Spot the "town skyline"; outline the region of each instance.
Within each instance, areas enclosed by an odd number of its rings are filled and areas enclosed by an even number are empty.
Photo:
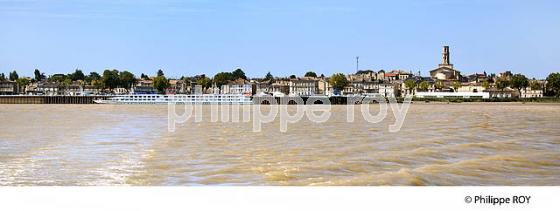
[[[379,69],[363,67],[360,65],[361,61],[361,57],[358,56],[354,58],[354,70],[342,71],[336,71],[322,72],[311,69],[307,70],[302,70],[298,72],[284,72],[288,75],[278,75],[271,71],[267,71],[261,72],[261,75],[251,75],[247,74],[247,78],[263,78],[267,73],[271,73],[274,77],[287,78],[291,76],[302,77],[308,72],[313,72],[319,75],[323,74],[327,77],[333,74],[339,73],[348,74],[352,74],[358,71],[372,70],[373,71],[391,71],[395,70],[408,72],[417,76],[430,77],[430,71],[442,64],[435,64],[433,68],[426,70],[412,70],[399,68]],[[33,71],[38,70],[47,76],[50,76],[58,74],[69,74],[77,70],[81,71],[85,74],[94,72],[101,73],[105,70],[114,70],[127,71],[133,73],[135,77],[140,78],[140,75],[157,76],[158,70],[169,71],[162,68],[157,69],[150,72],[140,72],[124,68],[125,69],[113,68],[106,68],[99,70],[88,71],[78,67],[72,70],[55,72],[50,73],[39,68],[35,68],[31,70],[31,74],[27,75],[21,75],[21,77],[33,77]],[[221,70],[214,70],[214,72],[203,72],[193,73],[189,70],[187,74],[181,74],[181,72],[172,71],[170,72],[174,73],[179,75],[166,75],[168,78],[177,79],[184,77],[189,77],[203,75],[210,77],[221,72],[226,72],[240,69],[247,73],[247,70],[241,66],[237,66],[229,69]],[[455,69],[462,71],[464,75],[485,73],[490,74],[494,74],[508,71],[523,74],[530,78],[539,79],[544,79],[551,73],[558,72],[553,70],[545,74],[542,78],[534,77],[529,73],[521,71],[513,71],[509,69],[504,69],[496,71],[488,71],[484,70],[480,71],[465,71],[460,69],[460,67]],[[15,69],[6,72],[0,71],[0,74],[4,73],[5,76],[14,71],[20,73],[20,70]],[[442,47],[453,47],[451,46],[443,45]],[[21,73],[25,73],[27,71],[21,71]],[[450,55],[454,55],[452,51]],[[451,61],[451,58],[447,59]],[[452,61],[456,61],[454,58]]]
[[[0,34],[0,71],[5,73],[16,70],[23,75],[31,75],[36,68],[48,74],[67,72],[78,69],[88,72],[110,69],[128,70],[137,74],[154,72],[162,68],[171,77],[204,73],[211,75],[241,67],[249,76],[259,77],[269,71],[278,76],[301,75],[310,70],[327,75],[337,72],[352,73],[355,69],[355,57],[360,56],[360,69],[384,70],[401,69],[424,74],[439,63],[440,46],[447,45],[452,47],[453,64],[464,73],[510,71],[523,73],[531,78],[545,78],[549,72],[558,72],[560,43],[555,41],[560,35],[560,30],[553,26],[560,21],[555,13],[559,3],[555,1],[424,1],[371,2],[367,1],[285,1],[281,4],[273,2],[187,1],[98,1],[93,2],[47,1],[28,0],[24,1],[0,1],[0,24],[7,33]]]

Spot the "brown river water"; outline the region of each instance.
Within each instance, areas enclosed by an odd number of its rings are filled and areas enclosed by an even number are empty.
[[[190,121],[177,125],[176,132],[168,132],[167,106],[155,105],[0,105],[0,186],[51,185],[320,185],[507,185],[560,185],[560,104],[483,103],[462,104],[412,104],[401,129],[394,133],[388,132],[388,125],[396,121],[390,108],[386,120],[375,124],[364,121],[356,105],[356,122],[346,122],[346,106],[332,106],[332,115],[326,123],[314,123],[305,118],[299,122],[288,125],[288,131],[284,133],[279,131],[279,121],[264,123],[261,132],[253,132],[251,123],[196,122]],[[379,109],[378,105],[372,105],[371,110],[374,115]],[[207,105],[202,114],[210,113]]]

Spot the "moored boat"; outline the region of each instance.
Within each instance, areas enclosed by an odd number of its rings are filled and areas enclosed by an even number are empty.
[[[108,99],[104,100],[95,100],[94,102],[98,104],[166,104],[170,103],[185,104],[252,104],[251,97],[247,95],[233,94],[210,94],[188,95],[181,94],[171,95],[147,94],[143,94],[139,95],[124,95],[112,97]]]

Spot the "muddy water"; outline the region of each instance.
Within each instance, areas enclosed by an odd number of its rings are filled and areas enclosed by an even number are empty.
[[[355,107],[355,122],[347,123],[347,111],[345,106],[333,106],[330,120],[320,124],[305,120],[288,125],[288,132],[280,132],[279,121],[263,124],[262,132],[252,132],[252,123],[211,122],[205,117],[203,122],[189,122],[177,125],[176,132],[168,132],[167,106],[141,105],[0,105],[0,185],[560,185],[560,104],[505,104],[415,104],[411,106],[401,130],[394,133],[388,132],[388,125],[395,121],[390,109],[386,120],[375,124],[364,121],[360,113],[359,107]],[[380,108],[372,104],[371,111],[374,115]],[[204,107],[203,115],[210,114],[209,107]]]

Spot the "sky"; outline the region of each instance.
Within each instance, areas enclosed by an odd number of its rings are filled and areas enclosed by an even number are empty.
[[[0,0],[0,72],[18,71],[19,75],[31,76],[36,68],[48,74],[73,72],[77,68],[87,73],[107,69],[127,70],[139,75],[143,73],[153,75],[162,68],[168,77],[190,76],[205,73],[209,75],[241,68],[251,77],[262,77],[269,71],[275,76],[303,75],[307,70],[328,75],[339,72],[348,74],[356,71],[356,56],[360,56],[359,69],[386,70],[401,69],[426,75],[440,63],[442,46],[450,45],[451,61],[463,74],[487,72],[496,73],[508,70],[526,75],[530,78],[545,78],[550,72],[560,72],[560,1],[490,0],[407,0],[385,1],[359,0],[261,0],[215,0],[157,0]]]

